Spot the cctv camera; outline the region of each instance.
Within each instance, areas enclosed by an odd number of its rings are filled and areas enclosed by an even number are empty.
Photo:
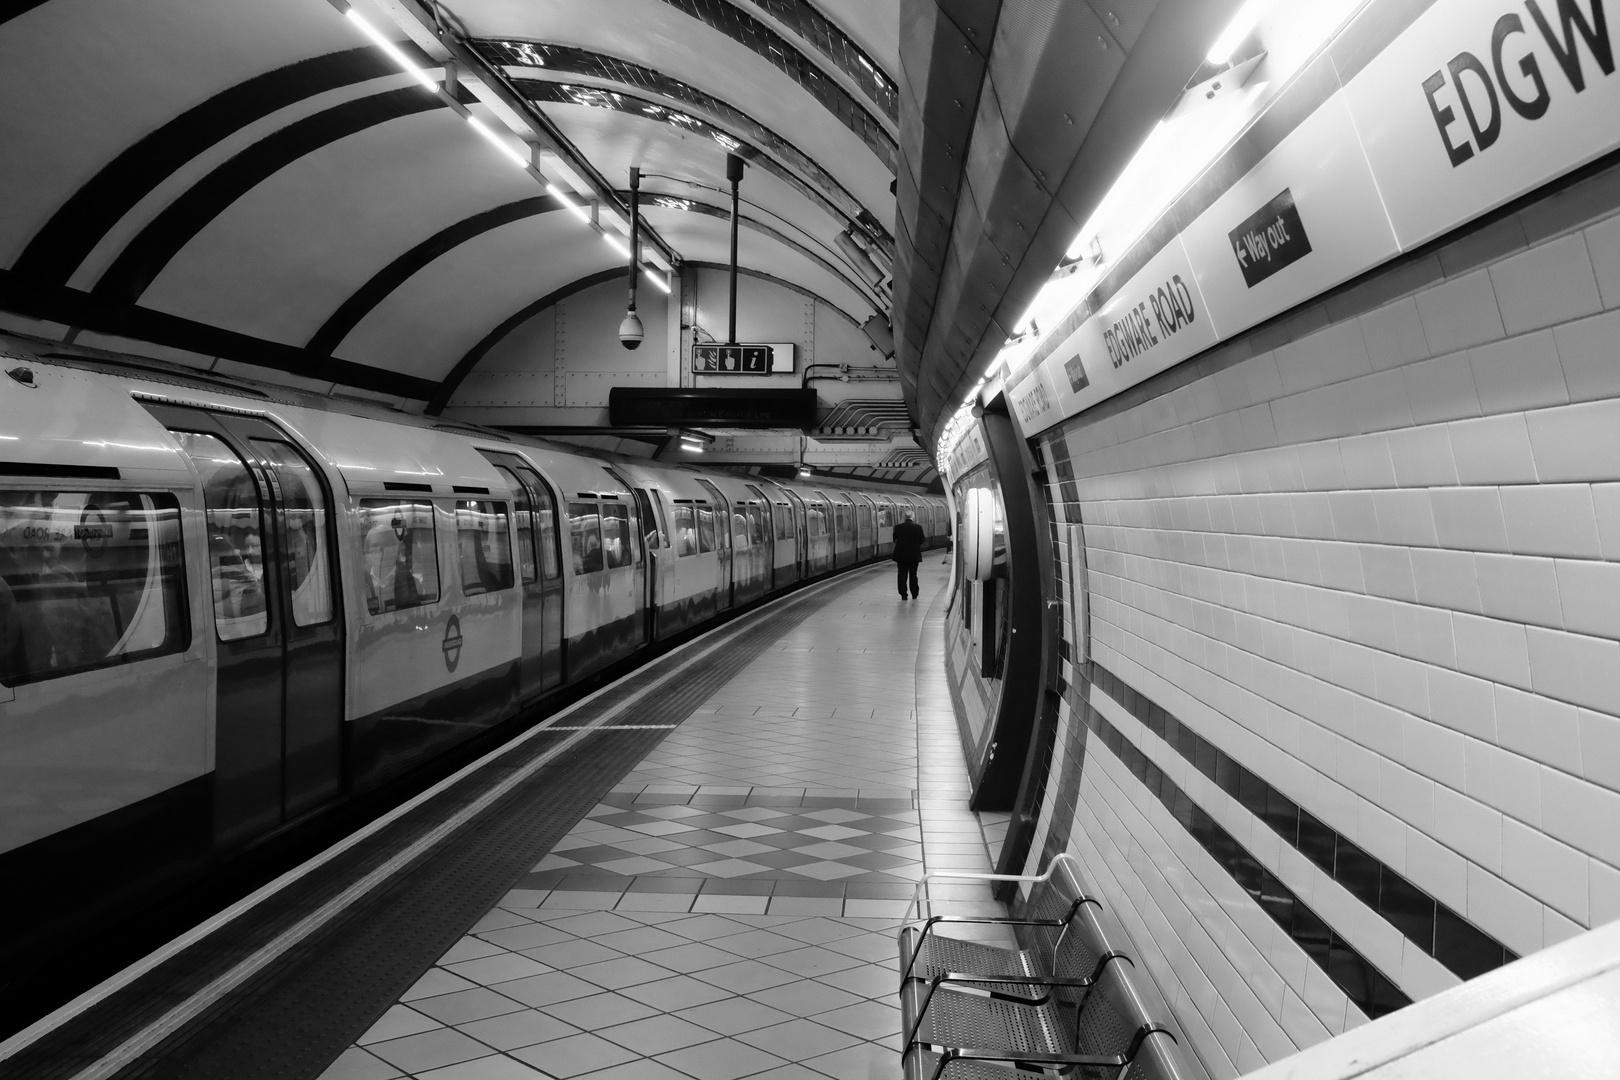
[[[618,331],[618,335],[622,345],[627,349],[634,350],[640,345],[644,337],[644,331],[643,324],[634,310],[629,310],[621,323]]]

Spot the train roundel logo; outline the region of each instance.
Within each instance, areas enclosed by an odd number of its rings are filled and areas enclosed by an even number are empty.
[[[463,644],[463,639],[458,616],[452,614],[448,620],[442,646],[447,671],[454,672],[459,662]]]

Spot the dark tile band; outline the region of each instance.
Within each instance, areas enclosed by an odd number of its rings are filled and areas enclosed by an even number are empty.
[[[1090,703],[1070,695],[1071,704],[1087,726],[1172,814],[1176,819],[1266,912],[1370,1019],[1380,1017],[1412,1003],[1412,999],[1339,935],[1205,811]]]
[[[1518,959],[1518,955],[1308,812],[1103,666],[1093,662],[1091,674],[1094,684],[1274,831],[1283,839],[1459,978],[1468,979]]]

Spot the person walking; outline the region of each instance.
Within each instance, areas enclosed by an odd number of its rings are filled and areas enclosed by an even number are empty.
[[[917,573],[922,556],[922,548],[926,540],[925,532],[914,520],[914,511],[907,510],[901,523],[895,526],[893,532],[893,559],[897,566],[897,584],[901,599],[907,599],[909,586],[909,596],[914,599],[919,596],[920,590]]]

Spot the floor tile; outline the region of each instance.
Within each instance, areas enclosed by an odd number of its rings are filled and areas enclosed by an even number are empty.
[[[562,1038],[577,1033],[577,1028],[547,1013],[531,1009],[523,1009],[517,1012],[474,1021],[458,1025],[460,1031],[498,1050],[506,1051]]]
[[[418,1011],[403,1005],[394,1005],[357,1040],[357,1046],[398,1038],[443,1026],[440,1022]]]
[[[366,1048],[378,1057],[408,1073],[415,1073],[489,1055],[491,1048],[452,1028],[442,1028],[372,1045]]]
[[[638,1058],[638,1054],[592,1034],[584,1033],[513,1051],[513,1056],[540,1069],[548,1075],[564,1080]]]
[[[320,1076],[317,1080],[392,1080],[404,1075],[400,1070],[358,1047],[351,1047],[343,1052]]]
[[[717,1041],[660,1055],[655,1059],[699,1080],[737,1080],[786,1063],[782,1058],[747,1044],[728,1039]]]
[[[509,1057],[501,1056],[491,1056],[417,1074],[415,1080],[551,1080],[546,1074]]]
[[[651,1057],[669,1051],[712,1041],[718,1036],[716,1032],[674,1015],[662,1014],[626,1024],[597,1030],[602,1037],[645,1056]]]

